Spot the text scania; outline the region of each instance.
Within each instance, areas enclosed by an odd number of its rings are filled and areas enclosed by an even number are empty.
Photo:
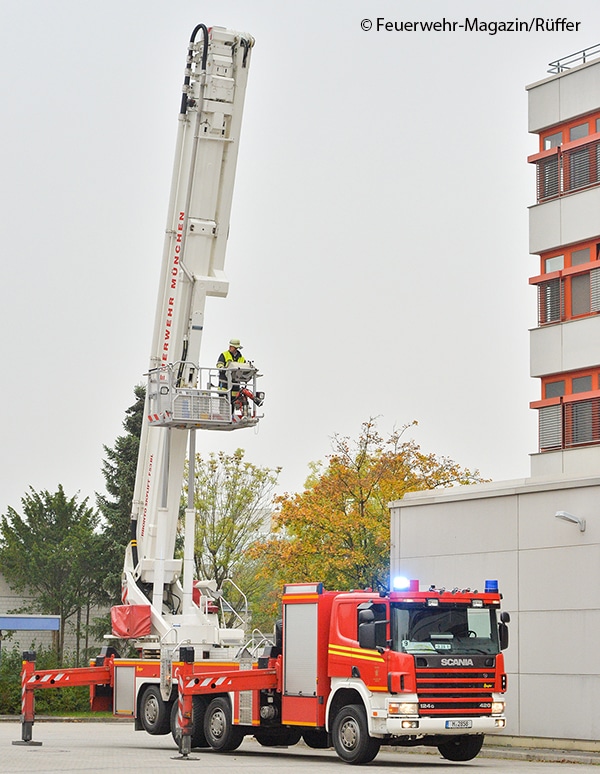
[[[576,32],[580,30],[581,21],[572,21],[565,17],[546,18],[542,17],[533,17],[527,20],[518,18],[498,21],[492,20],[484,20],[477,17],[471,18],[467,17],[462,21],[451,20],[444,17],[440,20],[432,21],[389,21],[382,17],[377,17],[375,26],[376,31],[399,32],[476,32],[485,33],[492,36],[500,33],[523,32]],[[363,27],[364,30],[371,27]]]
[[[442,658],[440,662],[441,666],[474,666],[474,661],[470,658]]]

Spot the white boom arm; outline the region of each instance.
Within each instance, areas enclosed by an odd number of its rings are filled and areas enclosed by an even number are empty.
[[[132,540],[126,552],[123,582],[123,601],[128,604],[152,604],[152,630],[159,638],[174,630],[176,642],[188,638],[196,642],[225,643],[228,635],[218,628],[218,617],[204,606],[204,611],[192,602],[193,546],[186,545],[184,584],[179,583],[183,564],[174,555],[187,442],[189,436],[192,461],[195,428],[208,426],[200,421],[173,421],[170,409],[161,414],[163,420],[152,424],[157,396],[182,399],[180,393],[198,402],[207,394],[196,387],[206,296],[227,296],[228,283],[223,271],[244,98],[253,40],[250,35],[198,24],[190,40],[184,82],[155,323],[149,367],[150,382],[146,398],[146,415],[150,421],[143,423],[132,510]],[[193,528],[193,496],[185,524]],[[230,426],[230,416],[220,424]],[[229,397],[224,401],[231,413]]]

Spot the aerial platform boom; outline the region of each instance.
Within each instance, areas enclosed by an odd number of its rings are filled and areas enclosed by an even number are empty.
[[[171,632],[172,638],[219,644],[240,640],[239,633],[219,629],[218,616],[195,604],[192,597],[193,537],[187,539],[185,565],[188,569],[182,586],[182,561],[174,556],[186,451],[190,442],[190,480],[193,484],[193,438],[196,428],[232,429],[255,424],[259,418],[254,408],[242,423],[233,409],[230,392],[214,386],[198,364],[207,296],[226,297],[228,288],[224,265],[242,114],[253,41],[250,35],[200,24],[193,31],[188,48],[155,321],[148,372],[149,379],[139,453],[132,511],[132,540],[126,552],[123,581],[123,601],[128,604],[151,604],[153,635],[161,639]],[[193,534],[193,489],[192,485],[186,523]],[[252,387],[257,374],[255,368],[251,377]]]

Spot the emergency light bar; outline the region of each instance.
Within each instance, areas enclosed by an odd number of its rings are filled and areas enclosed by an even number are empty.
[[[414,579],[409,579],[403,576],[396,576],[393,580],[392,586],[394,590],[399,591],[403,591],[407,590],[412,591],[419,591],[419,581]]]

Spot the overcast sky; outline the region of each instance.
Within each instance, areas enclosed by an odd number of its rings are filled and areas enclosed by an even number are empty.
[[[251,33],[255,38],[241,139],[226,268],[231,290],[227,299],[208,299],[201,364],[212,365],[230,337],[239,337],[264,374],[265,414],[258,432],[204,433],[196,440],[200,451],[244,449],[250,462],[282,469],[280,490],[300,491],[311,460],[326,459],[334,433],[357,437],[362,422],[377,415],[383,434],[417,419],[412,435],[425,451],[445,455],[496,480],[527,477],[536,442],[536,415],[527,405],[539,395],[539,385],[529,378],[529,328],[535,325],[535,294],[527,279],[538,272],[536,259],[528,254],[527,207],[534,203],[534,171],[525,161],[538,147],[527,131],[526,85],[546,77],[548,62],[600,42],[600,6],[587,0],[528,2],[379,0],[285,3],[262,0],[87,0],[2,0],[0,53],[2,122],[0,208],[2,213],[0,302],[3,314],[2,417],[0,513],[17,506],[29,486],[91,497],[103,488],[103,444],[112,446],[148,364],[185,57],[190,32],[199,21]],[[579,24],[578,32],[430,32],[362,31],[362,19],[396,22],[479,19],[480,23],[560,17]]]

